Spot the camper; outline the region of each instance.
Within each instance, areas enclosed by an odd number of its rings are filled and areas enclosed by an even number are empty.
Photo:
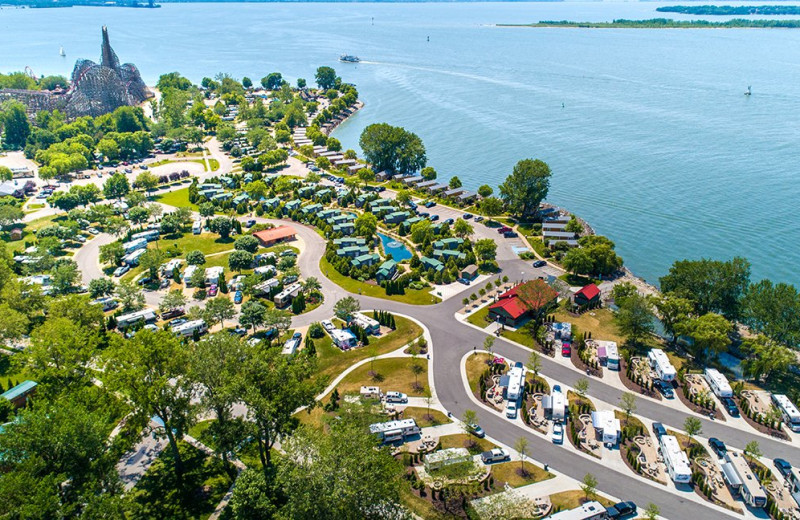
[[[138,249],[126,255],[122,259],[122,264],[130,266],[135,266],[139,264],[139,259],[146,253],[147,249]]]
[[[183,337],[192,336],[196,331],[199,335],[205,333],[208,329],[205,321],[201,319],[186,322],[171,328],[172,332]]]
[[[524,370],[522,366],[515,366],[508,372],[507,400],[512,401],[517,401],[521,398],[524,391]]]
[[[197,220],[193,222],[192,228],[192,232],[195,236],[196,235],[200,234],[202,231],[202,222],[199,220]]]
[[[285,288],[274,297],[274,302],[276,307],[280,308],[284,307],[288,305],[292,302],[294,298],[302,289],[302,285],[299,283],[294,283]]]
[[[662,456],[670,478],[676,483],[686,483],[690,482],[692,473],[686,453],[681,449],[677,438],[671,435],[664,435],[659,438]]]
[[[285,342],[281,353],[285,355],[291,355],[296,352],[300,345],[302,336],[298,332],[292,337]]]
[[[195,272],[199,269],[204,269],[203,267],[195,265],[188,265],[183,274],[183,280],[186,287],[190,287],[191,280]]]
[[[144,240],[148,242],[159,239],[159,230],[148,230],[146,231],[140,232],[132,235],[131,238],[132,241],[140,240]]]
[[[278,287],[280,283],[277,278],[271,278],[271,279],[261,282],[253,286],[252,290],[254,295],[269,294],[273,288]]]
[[[767,502],[767,497],[757,478],[751,470],[747,461],[741,453],[728,451],[725,456],[725,463],[722,465],[723,475],[729,486],[734,491],[738,491],[746,504],[752,507],[760,508],[765,506]]]
[[[351,317],[351,321],[364,330],[368,334],[377,335],[380,331],[380,325],[378,321],[359,312],[355,312]]]
[[[600,433],[604,444],[616,445],[621,437],[621,424],[619,419],[617,419],[613,411],[609,410],[591,411],[591,420],[596,433]]]
[[[607,512],[605,507],[600,503],[596,501],[590,501],[574,509],[569,510],[556,513],[549,517],[552,520],[603,520],[607,518]]]
[[[380,423],[376,423],[369,426],[371,433],[377,435],[383,443],[388,443],[398,441],[404,441],[406,437],[412,436],[420,433],[420,429],[416,424],[415,420],[412,418],[410,419],[399,420]]]
[[[147,246],[147,240],[139,238],[141,239],[133,240],[129,241],[122,244],[124,250],[127,255],[139,249],[145,249]]]
[[[350,330],[333,329],[328,332],[334,344],[335,345],[342,350],[348,350],[357,346],[358,343],[356,338]]]
[[[777,408],[781,411],[784,421],[789,428],[794,432],[800,432],[800,413],[796,407],[785,394],[773,394],[772,397],[773,402]]]
[[[729,398],[733,396],[733,392],[726,377],[716,369],[710,368],[705,368],[704,375],[709,386],[715,395],[721,398]]]
[[[118,303],[115,299],[108,297],[103,298],[99,298],[90,302],[93,304],[102,306],[103,311],[107,312],[114,309],[118,307]]]
[[[173,278],[176,270],[179,272],[180,271],[180,267],[183,262],[183,260],[175,258],[162,265],[162,275],[167,278]]]
[[[121,315],[116,319],[118,328],[124,328],[139,322],[139,321],[143,321],[147,323],[151,323],[156,321],[156,313],[150,309],[141,310],[126,314]]]
[[[205,269],[205,283],[208,285],[214,285],[218,284],[221,276],[223,276],[224,270],[223,266],[213,266]]]
[[[550,395],[545,395],[542,400],[546,418],[548,418],[555,422],[563,422],[566,415],[566,396],[558,389],[554,389]]]
[[[648,361],[651,367],[655,371],[657,378],[658,378],[665,382],[670,382],[674,380],[676,376],[676,371],[670,362],[668,357],[664,351],[660,349],[651,349],[648,355]]]
[[[609,341],[606,344],[606,353],[607,357],[606,366],[609,370],[620,371],[620,359],[617,342]]]

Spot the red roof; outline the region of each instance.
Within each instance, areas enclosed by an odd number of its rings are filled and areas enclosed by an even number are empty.
[[[268,243],[287,238],[293,237],[296,235],[296,231],[292,228],[288,226],[283,225],[274,228],[260,231],[252,234],[257,238],[264,243]]]
[[[574,295],[576,296],[580,295],[587,300],[592,300],[600,294],[600,289],[593,283],[583,287]]]
[[[503,309],[511,318],[515,320],[524,315],[527,310],[522,302],[517,297],[513,297],[509,298],[504,298],[495,303],[490,306],[490,310],[496,310]]]
[[[527,311],[533,309],[539,310],[558,296],[558,292],[553,289],[541,279],[536,279],[517,286],[500,295],[498,301],[490,306],[490,309],[502,309],[510,315],[514,320],[520,317]],[[538,302],[534,305],[528,305],[518,296],[518,288],[536,284],[543,285],[547,290],[541,292],[540,294],[545,301]]]

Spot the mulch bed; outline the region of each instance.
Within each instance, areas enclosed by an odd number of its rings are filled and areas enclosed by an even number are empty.
[[[574,366],[586,374],[588,369],[588,375],[602,379],[603,375],[602,366],[596,369],[587,365],[580,357],[577,351],[577,348],[571,348],[571,354],[570,358]]]
[[[635,468],[631,464],[628,459],[628,451],[630,450],[629,446],[634,443],[631,439],[625,443],[620,445],[620,454],[627,467],[635,474],[641,477],[643,477],[661,485],[666,485],[665,483],[657,480],[641,472],[637,472]]]
[[[677,381],[678,387],[674,392],[683,404],[693,411],[702,415],[708,416],[712,410],[702,407],[690,401],[689,398],[684,395],[683,390],[684,383],[678,382]],[[724,413],[714,411],[715,415],[714,420],[723,422],[727,422]]]
[[[662,400],[662,395],[655,390],[650,391],[630,380],[627,376],[627,369],[628,363],[623,357],[620,361],[621,368],[620,369],[620,378],[624,386],[633,392],[647,396],[658,400]]]
[[[789,436],[785,432],[768,427],[755,421],[742,411],[741,403],[742,399],[739,397],[735,397],[736,404],[739,406],[740,412],[740,416],[751,426],[760,432],[782,440],[789,440]]]

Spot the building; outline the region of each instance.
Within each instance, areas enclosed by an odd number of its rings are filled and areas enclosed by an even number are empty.
[[[461,270],[459,274],[461,278],[465,280],[470,281],[474,280],[478,275],[478,268],[475,264],[470,264]]]
[[[393,224],[402,222],[408,218],[408,213],[404,211],[395,211],[387,214],[384,218],[384,222],[388,224]]]
[[[773,402],[777,408],[781,411],[783,419],[787,426],[794,432],[800,432],[800,413],[796,407],[786,395],[780,394],[773,394],[772,397]]]
[[[522,321],[528,318],[532,315],[545,313],[557,303],[558,292],[541,279],[535,279],[515,287],[499,296],[497,302],[489,306],[489,316],[491,320],[515,327],[520,325]],[[526,295],[536,301],[525,302]]]
[[[372,318],[367,316],[360,312],[355,312],[350,318],[351,323],[353,323],[364,330],[369,334],[376,335],[380,333],[380,325],[378,321]]]
[[[478,198],[478,193],[473,191],[462,191],[456,198],[458,202],[465,203],[471,202]]]
[[[426,181],[420,182],[416,184],[416,188],[420,190],[424,190],[431,186],[438,184],[438,182],[434,180],[428,180],[430,181]]]
[[[767,502],[767,496],[743,455],[737,452],[727,451],[724,458],[726,462],[721,465],[724,478],[732,490],[739,493],[746,504],[752,507],[760,508],[765,506]]]
[[[261,243],[263,247],[270,247],[279,243],[294,240],[296,236],[296,232],[291,226],[282,225],[274,228],[260,231],[253,234]]]
[[[706,380],[713,393],[719,397],[733,397],[733,392],[727,379],[724,375],[717,370],[712,368],[705,368],[704,375]]]
[[[459,187],[460,188],[454,188],[446,190],[443,194],[443,196],[447,198],[451,198],[455,197],[465,191],[467,191],[463,188]]]
[[[403,178],[401,182],[406,186],[413,186],[423,181],[424,180],[422,176],[412,176]]]
[[[600,503],[596,501],[590,501],[574,509],[557,513],[550,516],[550,520],[602,520],[607,518],[606,508]]]
[[[616,445],[621,437],[621,425],[620,420],[616,418],[614,412],[610,410],[591,411],[591,420],[596,433],[600,436],[600,440],[605,444]]]
[[[277,308],[281,308],[289,305],[302,289],[302,285],[298,282],[296,282],[286,287],[280,292],[276,294],[273,300]]]
[[[424,468],[429,472],[450,465],[467,462],[472,460],[472,457],[466,448],[448,448],[429,453],[424,456]]]
[[[434,241],[432,244],[433,250],[457,250],[465,241],[461,238],[452,237]]]
[[[328,332],[334,344],[335,345],[342,350],[348,350],[356,347],[358,343],[356,338],[353,333],[345,329],[334,329]]]
[[[446,262],[451,259],[460,260],[466,260],[466,254],[462,252],[455,250],[439,250],[435,249],[432,253],[433,257],[442,261]]]
[[[341,257],[354,258],[364,255],[369,254],[369,248],[364,245],[350,245],[337,249],[336,255]]]
[[[670,362],[668,357],[664,351],[660,349],[651,349],[648,355],[648,362],[658,378],[666,382],[670,382],[674,380],[676,376],[676,371]]]
[[[0,395],[0,397],[10,402],[14,408],[19,408],[24,407],[27,403],[28,397],[32,395],[35,392],[37,385],[35,381],[27,380],[11,388]]]
[[[118,328],[124,328],[139,322],[139,321],[143,321],[147,323],[152,323],[156,321],[157,317],[155,312],[151,309],[143,309],[141,310],[118,316],[116,320]]]
[[[594,283],[586,285],[574,294],[573,299],[575,305],[582,307],[600,303],[600,290]]]
[[[377,435],[382,442],[387,443],[398,441],[403,441],[408,437],[419,434],[421,430],[416,424],[414,419],[399,420],[372,424],[369,427],[371,433]]]
[[[341,238],[334,239],[333,243],[339,248],[354,246],[366,246],[366,239],[362,238],[354,237],[343,237]]]
[[[444,264],[438,260],[430,257],[423,256],[420,260],[421,260],[422,269],[427,270],[432,269],[437,272],[440,272],[444,270]]]
[[[394,260],[390,259],[382,263],[376,273],[376,279],[379,283],[383,281],[391,280],[395,275],[397,271],[397,264]]]
[[[555,422],[563,422],[566,416],[567,404],[566,396],[561,391],[554,390],[548,395],[544,395],[542,401],[546,417]]]
[[[658,439],[661,447],[661,452],[669,477],[676,483],[689,483],[691,480],[691,468],[686,453],[681,449],[677,438],[671,435],[663,435]]]
[[[375,253],[366,253],[355,257],[351,261],[352,267],[357,267],[370,266],[380,261],[380,256]]]
[[[441,183],[437,183],[435,184],[430,186],[426,188],[426,191],[430,194],[434,194],[446,190],[450,187],[446,184]]]

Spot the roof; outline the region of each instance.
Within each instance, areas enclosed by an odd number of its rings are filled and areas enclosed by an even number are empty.
[[[270,242],[296,236],[296,232],[293,228],[283,225],[271,229],[259,231],[253,234],[257,238],[263,242]]]
[[[524,305],[516,296],[512,298],[504,298],[495,303],[490,306],[490,310],[498,310],[502,309],[504,311],[513,319],[517,319],[526,313],[528,309]]]
[[[575,296],[582,295],[586,300],[591,300],[598,296],[600,292],[599,288],[593,283],[588,285],[587,285],[575,293]]]
[[[540,308],[548,303],[558,296],[558,292],[540,279],[535,279],[516,286],[509,290],[499,296],[500,299],[518,297],[518,292],[520,288],[527,287],[533,285],[541,285],[543,290],[542,295],[546,298],[546,301],[536,302],[535,308]]]
[[[3,393],[0,397],[4,398],[10,401],[19,397],[25,395],[31,391],[37,386],[36,382],[29,380],[25,381],[11,388],[7,391]]]

